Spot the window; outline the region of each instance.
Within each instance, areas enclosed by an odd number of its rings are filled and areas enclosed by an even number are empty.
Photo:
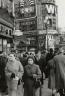
[[[52,25],[52,19],[49,19],[49,23],[51,27]]]
[[[6,36],[8,33],[8,29],[6,29]]]
[[[30,26],[30,30],[36,30],[36,25],[35,24],[31,24]]]
[[[9,31],[9,35],[11,36],[12,35],[12,31],[10,29]]]
[[[25,25],[22,26],[22,31],[27,31],[27,26]]]

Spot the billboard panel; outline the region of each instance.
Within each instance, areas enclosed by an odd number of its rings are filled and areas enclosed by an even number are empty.
[[[44,30],[46,28],[45,25],[45,21],[47,17],[49,19],[47,20],[49,23],[48,29],[52,29],[56,30],[57,22],[57,6],[55,4],[47,3],[49,4],[45,3],[43,4],[42,5],[42,12],[44,25]]]
[[[15,14],[17,19],[20,19],[27,18],[35,16],[36,12],[36,8],[35,5],[31,5],[27,6],[29,5],[22,7],[19,6],[21,5],[15,5]]]

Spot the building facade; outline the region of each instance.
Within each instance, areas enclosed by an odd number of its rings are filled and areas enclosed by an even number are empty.
[[[3,51],[8,52],[10,48],[12,43],[13,43],[13,26],[14,28],[13,23],[13,17],[11,17],[6,9],[2,7],[0,7],[0,52],[5,52]]]
[[[55,36],[57,33],[57,21],[58,23],[57,19],[58,21],[57,17],[58,13],[57,12],[57,7],[54,0],[16,0],[16,2],[14,2],[15,8],[15,29],[17,30],[21,30],[28,40],[30,41],[29,48],[33,47],[35,48],[39,48],[41,49],[46,48],[46,44],[48,48],[54,48],[54,43],[55,39],[54,41]],[[47,44],[46,42],[47,40]]]

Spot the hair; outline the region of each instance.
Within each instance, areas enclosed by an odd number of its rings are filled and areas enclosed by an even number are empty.
[[[50,49],[50,53],[53,53],[53,49],[51,47]]]
[[[28,56],[27,61],[28,63],[28,59],[32,58],[31,59],[35,62],[35,60],[34,56]]]
[[[59,49],[59,53],[64,53],[64,51],[63,47],[60,47]]]
[[[14,53],[10,53],[9,56],[11,55],[15,57],[15,54]]]

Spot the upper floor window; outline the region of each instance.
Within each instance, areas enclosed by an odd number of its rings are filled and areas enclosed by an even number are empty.
[[[8,35],[8,29],[6,29],[6,35]]]
[[[9,30],[9,34],[11,37],[12,33],[12,30]]]

